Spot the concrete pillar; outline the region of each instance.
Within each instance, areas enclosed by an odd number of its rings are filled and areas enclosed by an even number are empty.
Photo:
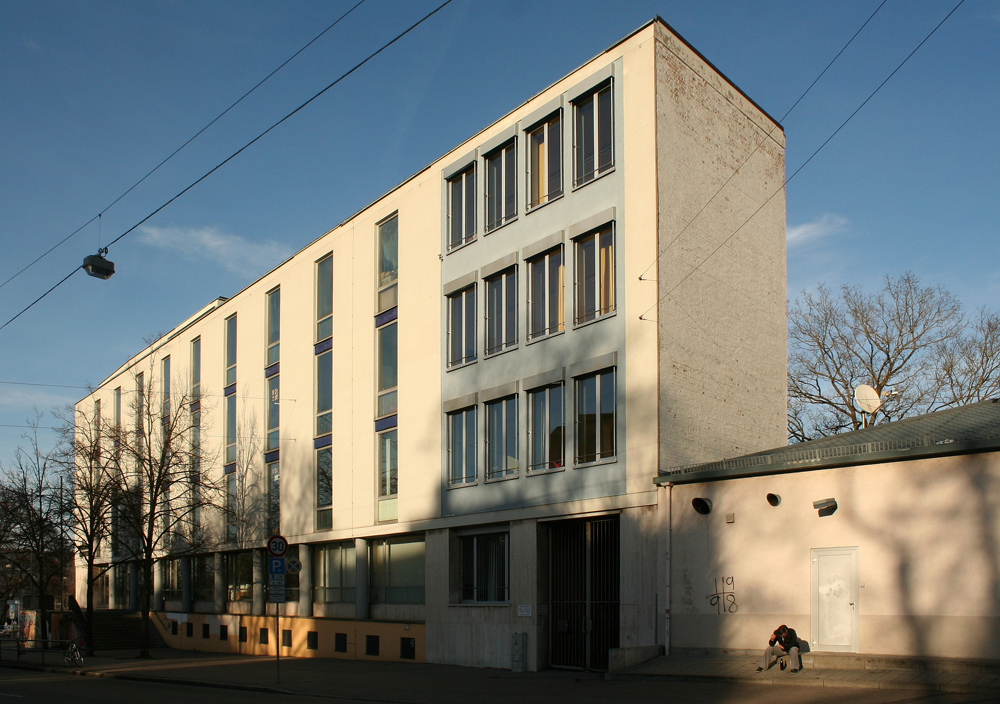
[[[254,549],[252,552],[252,615],[264,615],[264,593],[265,579],[269,578],[265,570],[266,565],[264,551],[260,549]]]
[[[163,611],[164,603],[164,583],[165,579],[166,559],[158,560],[153,564],[153,591],[152,610],[158,612]]]
[[[134,561],[130,563],[129,578],[129,603],[128,608],[131,610],[137,610],[139,607],[139,574],[141,567],[139,561]]]
[[[180,574],[181,584],[181,611],[185,613],[192,613],[193,591],[192,578],[191,557],[183,557],[181,560]]]
[[[119,601],[120,601],[121,597],[118,593],[117,584],[117,576],[118,566],[114,565],[110,567],[108,574],[109,578],[108,582],[109,586],[109,609],[113,610],[121,608]]]
[[[359,620],[366,620],[370,618],[369,571],[368,548],[368,540],[361,538],[355,538],[356,560],[356,612],[355,617]]]
[[[214,553],[214,590],[215,612],[221,614],[226,612],[227,598],[227,592],[226,575],[224,569],[223,553]]]
[[[299,616],[309,618],[313,616],[313,579],[312,556],[312,546],[308,544],[300,544],[298,548],[298,558],[301,564],[301,570],[299,573]]]

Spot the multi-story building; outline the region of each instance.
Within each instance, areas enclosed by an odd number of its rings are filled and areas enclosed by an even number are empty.
[[[775,446],[785,438],[785,281],[783,135],[782,128],[658,17],[446,154],[234,296],[216,301],[116,370],[79,408],[122,409],[121,394],[159,394],[161,406],[183,389],[203,453],[201,475],[222,478],[226,505],[237,506],[244,476],[264,499],[262,511],[205,509],[193,520],[201,541],[165,545],[156,573],[154,606],[177,646],[308,655],[397,658],[502,667],[607,667],[609,649],[654,647],[665,644],[667,503],[653,481],[659,467],[713,460]],[[270,628],[262,539],[280,530],[303,568],[287,585],[280,639]],[[105,586],[110,606],[134,605],[137,586],[120,576]]]

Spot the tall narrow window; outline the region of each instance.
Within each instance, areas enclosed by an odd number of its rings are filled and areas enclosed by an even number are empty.
[[[333,262],[332,253],[318,261],[316,265],[316,341],[321,341],[331,337],[333,332],[332,324],[333,294],[333,275],[332,268]]]
[[[279,361],[280,315],[280,289],[277,288],[267,294],[266,305],[267,329],[266,366],[269,366]]]
[[[395,321],[377,329],[378,372],[377,377],[377,417],[383,417],[396,413],[397,407],[398,350],[397,345],[397,324]]]
[[[486,355],[494,354],[517,346],[517,283],[516,268],[512,268],[486,280],[487,312]]]
[[[170,380],[170,356],[165,356],[161,362],[161,417],[164,424],[169,423],[170,409],[170,397],[171,393]]]
[[[557,111],[545,121],[528,132],[529,151],[528,164],[528,207],[532,208],[554,199],[562,194],[561,114]]]
[[[328,351],[316,356],[316,381],[317,385],[316,402],[316,437],[332,433],[332,351]]]
[[[201,506],[202,502],[200,469],[201,465],[201,412],[199,408],[191,412],[191,445],[190,472],[189,476],[190,488],[190,521],[192,532],[192,538],[198,539],[201,523]]]
[[[144,419],[147,409],[146,389],[144,381],[144,373],[141,372],[136,375],[136,396],[137,400],[136,405],[135,428],[136,445],[140,456],[144,455],[145,449],[145,439],[144,432],[145,424]],[[138,466],[135,471],[139,471]]]
[[[280,533],[280,467],[278,462],[272,462],[267,464],[266,470],[267,474],[267,514],[268,534],[273,535]]]
[[[267,379],[267,412],[266,417],[267,423],[265,451],[271,451],[279,448],[279,410],[280,404],[279,400],[280,394],[279,375],[274,375]]]
[[[528,339],[530,340],[563,331],[565,322],[564,297],[564,262],[562,245],[529,261],[529,306]]]
[[[316,450],[316,530],[330,530],[332,526],[332,494],[333,490],[332,479],[332,450],[328,447]]]
[[[615,266],[613,230],[611,226],[576,240],[576,308],[575,323],[580,324],[591,321],[615,311]]]
[[[237,540],[237,535],[239,508],[239,504],[237,491],[238,487],[237,477],[236,473],[226,474],[225,516],[226,514],[226,540],[231,542]]]
[[[458,485],[475,483],[477,478],[476,447],[476,408],[473,406],[460,411],[448,414],[449,446],[449,481],[451,485]]]
[[[486,232],[491,231],[514,219],[517,214],[516,175],[516,142],[512,142],[486,155]]]
[[[560,384],[533,390],[528,393],[529,417],[528,432],[529,456],[528,471],[545,471],[562,468],[564,464],[564,450],[565,422],[563,385]]]
[[[225,386],[229,386],[236,383],[237,345],[237,318],[234,314],[225,320]]]
[[[476,177],[474,165],[470,165],[467,169],[448,180],[449,207],[448,242],[448,248],[452,249],[460,246],[475,239],[476,231],[475,181]]]
[[[397,496],[397,463],[398,459],[397,448],[397,431],[394,429],[378,434],[379,489],[379,498]]]
[[[122,394],[121,387],[116,387],[113,392],[113,419],[116,430],[120,430],[121,428],[122,409],[121,404],[121,396]]]
[[[448,329],[448,366],[455,366],[471,362],[476,360],[476,287],[472,286],[448,297],[449,316]]]
[[[486,415],[486,476],[487,480],[516,476],[518,467],[518,443],[517,400],[515,396],[490,402],[485,405]]]
[[[462,555],[462,597],[464,601],[483,602],[503,602],[509,600],[508,591],[509,578],[508,569],[508,533],[495,533],[491,534],[465,536],[461,537]]]
[[[616,457],[616,388],[615,369],[609,369],[598,373],[576,378],[576,463],[583,464]]]
[[[398,254],[398,216],[394,215],[378,225],[378,253],[377,312],[382,312],[391,308],[397,304]]]
[[[190,366],[191,388],[191,402],[200,400],[201,386],[201,341],[199,336],[191,341],[191,357]]]
[[[578,186],[586,183],[614,167],[613,139],[614,125],[612,87],[609,82],[574,101],[575,121],[575,166],[574,185]]]
[[[230,465],[237,461],[237,429],[236,406],[236,393],[231,393],[226,396],[224,401],[225,407],[224,419],[225,425],[225,456],[224,465]]]

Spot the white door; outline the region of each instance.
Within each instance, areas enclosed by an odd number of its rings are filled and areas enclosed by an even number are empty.
[[[840,548],[815,548],[811,550],[811,649],[819,651],[858,652],[858,547]]]

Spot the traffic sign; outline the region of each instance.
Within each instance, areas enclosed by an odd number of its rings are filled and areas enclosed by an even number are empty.
[[[293,558],[286,558],[284,561],[284,568],[286,574],[298,574],[301,570],[302,566],[301,562],[297,559]]]
[[[288,542],[282,535],[275,535],[270,537],[267,544],[268,552],[270,557],[279,558],[284,557],[288,550]]]
[[[274,557],[268,559],[268,571],[269,575],[282,575],[286,573],[286,563],[285,558],[272,558]]]
[[[281,574],[271,574],[269,577],[269,603],[285,603],[286,599],[285,590],[285,576],[282,572]]]

